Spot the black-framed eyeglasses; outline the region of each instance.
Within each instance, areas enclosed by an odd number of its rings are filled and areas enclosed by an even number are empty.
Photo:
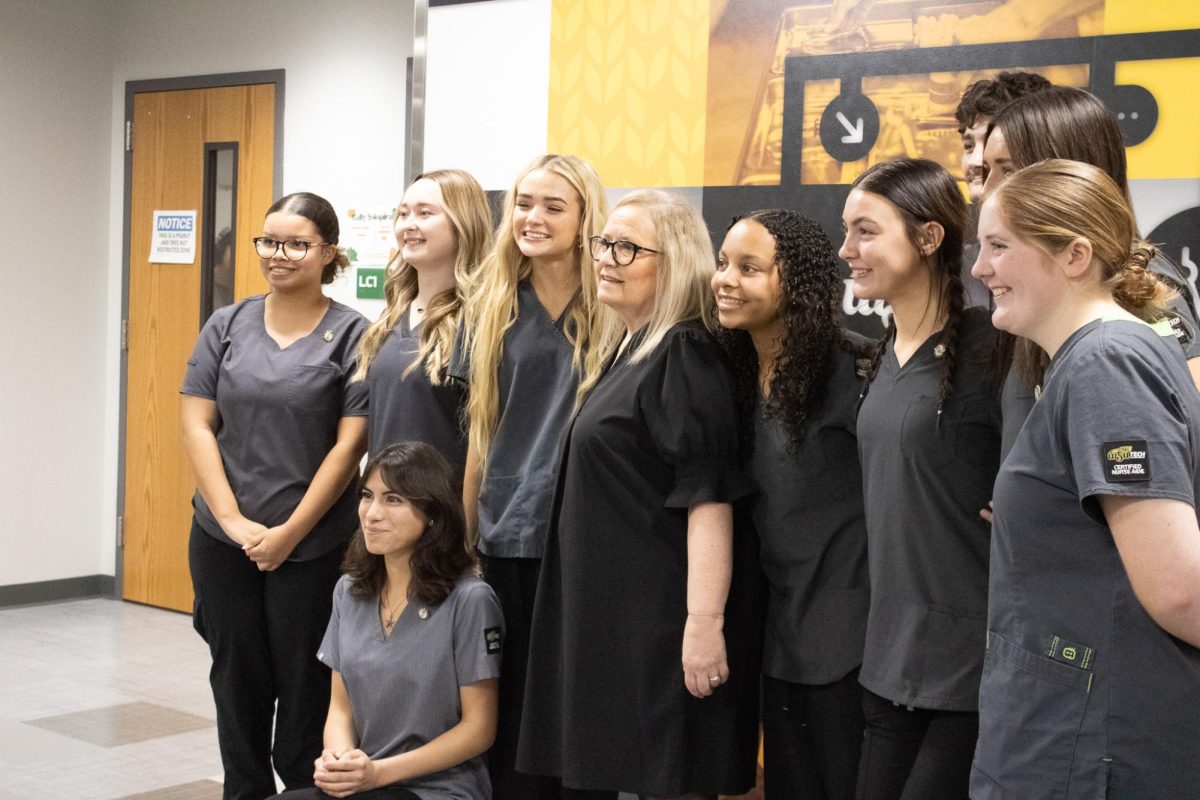
[[[322,247],[328,243],[312,243],[300,240],[291,240],[281,241],[268,237],[256,237],[252,239],[257,253],[260,257],[266,259],[271,258],[282,249],[283,255],[286,260],[295,261],[302,260],[307,254],[310,247]]]
[[[610,241],[601,236],[591,236],[589,240],[592,258],[598,260],[604,256],[605,252],[611,248],[613,252],[613,260],[617,266],[626,266],[632,263],[642,252],[654,254],[658,254],[658,251],[624,240]]]

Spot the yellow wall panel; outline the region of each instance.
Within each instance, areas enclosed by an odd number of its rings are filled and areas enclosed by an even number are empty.
[[[704,140],[707,84],[708,0],[552,0],[550,72],[547,139],[549,151],[579,155],[595,165],[607,187],[704,185]]]
[[[1123,62],[1116,66],[1116,83],[1141,85],[1152,93],[1157,101],[1159,116],[1154,132],[1142,143],[1127,149],[1128,171],[1130,179],[1200,178],[1200,146],[1196,133],[1200,128],[1200,106],[1195,101],[1195,91],[1200,82],[1200,58]]]
[[[1105,33],[1109,35],[1118,34],[1192,29],[1200,28],[1200,3],[1195,0],[1105,0]]]

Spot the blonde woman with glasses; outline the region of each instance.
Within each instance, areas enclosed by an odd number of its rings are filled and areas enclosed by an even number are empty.
[[[578,411],[563,449],[555,521],[545,555],[535,611],[519,766],[529,771],[561,777],[564,787],[588,795],[624,791],[657,798],[698,798],[749,791],[755,776],[758,664],[751,663],[759,613],[748,607],[757,595],[748,590],[757,562],[751,537],[734,536],[733,503],[749,493],[752,485],[740,470],[733,378],[723,353],[710,331],[713,325],[709,284],[714,267],[711,243],[702,218],[686,201],[652,189],[625,196],[591,244],[598,298],[610,324],[592,346],[603,358],[586,372],[578,393]]]

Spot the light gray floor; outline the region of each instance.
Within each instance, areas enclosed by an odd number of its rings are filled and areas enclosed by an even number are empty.
[[[134,797],[161,800],[215,800],[220,797],[221,768],[216,739],[215,714],[206,675],[211,662],[205,645],[192,629],[189,616],[118,601],[95,599],[0,610],[0,772],[0,800],[111,800]]]

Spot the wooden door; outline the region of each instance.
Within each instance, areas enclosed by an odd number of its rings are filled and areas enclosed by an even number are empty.
[[[205,166],[210,143],[236,143],[236,205],[233,209],[233,287],[235,299],[267,290],[250,239],[260,231],[262,217],[272,201],[275,128],[275,84],[250,85],[135,94],[132,108],[128,304],[128,342],[123,527],[123,595],[125,599],[190,612],[193,598],[187,560],[187,545],[194,480],[181,444],[179,391],[186,364],[201,326],[201,266],[204,250]],[[150,263],[154,211],[196,210],[196,256],[191,264]]]

